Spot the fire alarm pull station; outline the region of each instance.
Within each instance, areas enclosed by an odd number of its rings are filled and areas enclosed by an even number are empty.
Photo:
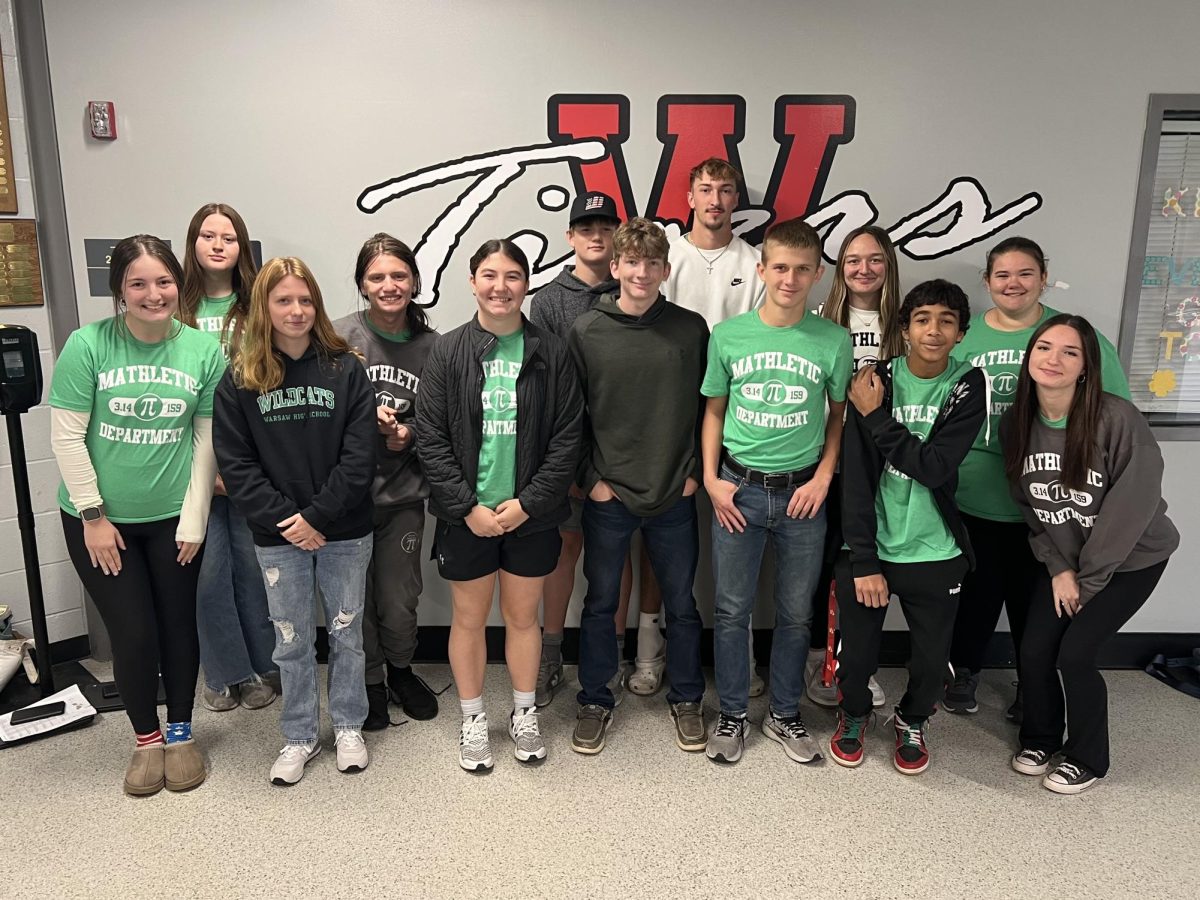
[[[104,140],[115,140],[117,136],[117,130],[114,103],[106,101],[88,101],[88,117],[92,138]]]

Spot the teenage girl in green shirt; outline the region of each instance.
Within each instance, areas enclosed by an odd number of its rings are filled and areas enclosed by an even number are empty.
[[[125,776],[124,790],[134,796],[195,787],[205,779],[204,761],[190,733],[197,672],[196,585],[215,471],[211,423],[214,389],[225,367],[217,344],[176,319],[182,271],[170,248],[156,236],[140,235],[119,241],[112,252],[109,281],[117,315],[82,327],[71,335],[56,362],[50,392],[52,444],[63,479],[58,498],[68,551],[82,582],[98,608],[112,642],[115,679],[136,736],[136,746]],[[161,731],[156,699],[160,673],[166,692],[167,732]]]
[[[269,618],[267,598],[254,550],[253,537],[244,517],[231,504],[218,474],[208,525],[208,552],[201,567],[197,592],[197,619],[204,684],[201,700],[206,709],[220,712],[237,708],[260,709],[274,702],[279,688],[279,672],[272,659],[276,639]],[[257,273],[245,222],[235,209],[224,203],[207,203],[196,211],[189,224],[184,253],[184,276],[179,318],[218,341],[227,359],[232,357],[249,310],[251,290]]]
[[[976,568],[964,580],[950,657],[954,680],[946,692],[942,706],[951,713],[975,713],[978,708],[975,695],[986,647],[996,627],[1001,607],[1006,606],[1017,659],[1029,601],[1040,568],[1028,544],[1028,529],[1009,493],[999,439],[999,418],[1012,405],[1025,350],[1036,328],[1058,312],[1040,302],[1047,284],[1046,257],[1038,244],[1026,237],[1011,237],[990,249],[984,278],[994,306],[980,317],[951,355],[953,360],[969,362],[987,372],[990,389],[988,418],[961,467],[956,499],[978,558]],[[1113,345],[1099,335],[1104,390],[1128,398],[1128,385]],[[1011,721],[1019,722],[1021,714],[1021,688],[1006,714]]]

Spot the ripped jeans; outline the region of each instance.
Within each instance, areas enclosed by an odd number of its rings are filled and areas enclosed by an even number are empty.
[[[303,744],[318,740],[319,693],[315,640],[316,635],[315,602],[319,597],[323,607],[330,648],[328,668],[329,713],[335,730],[360,730],[368,711],[365,687],[365,659],[362,640],[362,621],[367,567],[372,553],[373,537],[369,534],[362,538],[329,543],[313,553],[293,546],[255,546],[266,589],[269,613],[275,628],[276,644],[272,659],[280,671],[283,696],[281,728],[286,744]]]

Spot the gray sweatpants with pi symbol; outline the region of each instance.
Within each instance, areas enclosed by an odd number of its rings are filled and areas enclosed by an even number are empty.
[[[374,516],[374,552],[368,569],[363,624],[363,645],[366,658],[366,683],[371,684],[383,683],[386,676],[385,661],[401,668],[410,665],[416,648],[417,636],[417,608],[422,586],[421,559],[425,519],[423,504],[400,508],[376,508]]]

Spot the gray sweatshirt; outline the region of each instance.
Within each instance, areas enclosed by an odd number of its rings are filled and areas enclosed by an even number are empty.
[[[377,508],[395,508],[423,504],[429,493],[418,459],[420,441],[416,426],[414,405],[424,363],[437,337],[433,332],[419,333],[404,341],[390,340],[374,331],[365,319],[365,312],[358,311],[333,322],[334,328],[364,359],[364,365],[375,390],[377,406],[386,405],[398,411],[396,418],[412,431],[413,441],[402,451],[388,450],[385,436],[376,433],[377,469],[372,488],[372,497]]]
[[[576,318],[594,307],[596,303],[603,295],[617,292],[620,288],[614,280],[606,280],[595,286],[589,286],[574,274],[574,266],[566,266],[553,281],[537,290],[534,295],[529,316],[533,323],[552,332],[565,341]]]
[[[708,328],[700,315],[669,302],[661,295],[641,318],[623,313],[613,296],[605,296],[594,309],[576,319],[567,342],[579,373],[585,401],[583,450],[580,469],[580,484],[586,494],[598,480],[605,480],[632,515],[655,516],[669,510],[681,497],[687,476],[702,480],[699,449],[700,412],[704,401],[699,392],[707,361]]]
[[[1069,569],[1077,574],[1081,605],[1105,588],[1114,573],[1140,570],[1166,560],[1179,544],[1179,534],[1166,513],[1167,506],[1161,495],[1163,464],[1160,450],[1142,414],[1128,401],[1105,392],[1096,440],[1096,448],[1085,486],[1079,490],[1068,490],[1060,481],[1066,431],[1036,420],[1019,481],[1011,491],[1030,528],[1030,543],[1036,557],[1045,564],[1051,577]],[[1001,422],[1001,440],[1007,442],[1016,423],[1011,409]]]

